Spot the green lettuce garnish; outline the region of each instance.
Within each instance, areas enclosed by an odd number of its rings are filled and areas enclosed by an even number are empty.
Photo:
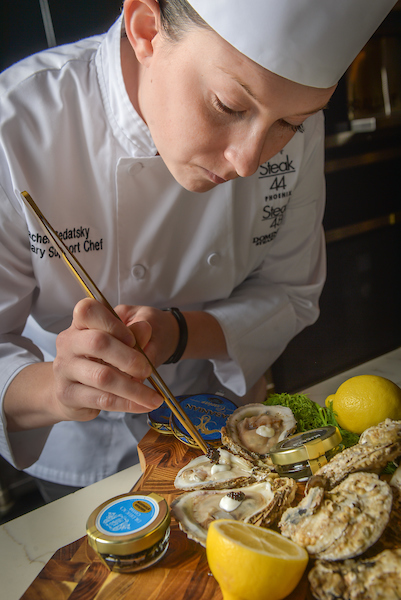
[[[338,427],[342,437],[342,444],[343,448],[349,447],[355,445],[359,439],[359,435],[348,431],[339,426],[336,418],[336,414],[332,406],[332,402],[329,403],[329,407],[322,407],[312,400],[305,394],[292,394],[283,393],[279,394],[271,394],[263,404],[270,405],[280,405],[288,407],[291,409],[297,422],[297,428],[296,433],[304,432],[321,427],[331,425]]]
[[[333,401],[329,401],[328,406],[323,409],[327,416],[327,424],[336,426],[339,430],[342,437],[342,443],[345,448],[350,447],[358,443],[360,436],[359,434],[349,431],[341,427],[338,423],[336,418],[337,414],[333,409]]]

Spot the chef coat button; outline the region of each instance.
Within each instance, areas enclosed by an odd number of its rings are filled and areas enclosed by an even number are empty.
[[[144,278],[146,272],[146,268],[142,265],[141,264],[137,264],[132,267],[132,274],[135,279],[139,280]]]
[[[143,168],[143,164],[140,162],[136,162],[138,163],[134,163],[131,167],[130,165],[129,172],[133,175],[138,174]]]
[[[220,263],[221,259],[218,253],[213,253],[211,254],[210,254],[207,260],[208,264],[211,266],[218,266]]]

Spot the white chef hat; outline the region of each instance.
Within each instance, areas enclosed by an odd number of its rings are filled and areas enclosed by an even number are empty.
[[[267,69],[287,79],[312,87],[327,88],[337,83],[353,60],[395,4],[397,0],[189,0],[190,4],[210,27],[242,53]]]

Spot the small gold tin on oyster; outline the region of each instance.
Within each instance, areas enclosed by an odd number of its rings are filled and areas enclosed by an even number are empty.
[[[112,571],[122,573],[131,573],[142,570],[151,566],[160,560],[166,552],[169,544],[170,530],[170,515],[168,505],[164,498],[155,493],[129,493],[115,497],[103,503],[93,511],[87,522],[87,536],[89,545],[95,550],[104,564]]]
[[[270,451],[270,457],[280,476],[284,476],[291,477],[299,481],[305,481],[310,477],[321,467],[325,464],[338,452],[342,437],[337,427],[331,426],[326,426],[291,436],[276,444]]]

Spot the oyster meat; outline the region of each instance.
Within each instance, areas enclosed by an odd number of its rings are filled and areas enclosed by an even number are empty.
[[[285,438],[296,430],[297,424],[294,416],[290,408],[278,405],[272,406],[254,403],[241,406],[230,415],[221,431],[221,439],[223,444],[233,452],[250,460],[256,464],[271,464],[269,457],[269,451],[275,444]]]
[[[192,460],[178,472],[174,482],[175,487],[181,490],[234,488],[244,486],[266,478],[270,476],[270,471],[267,467],[263,470],[256,467],[250,462],[244,458],[233,454],[224,448],[220,448],[216,450],[216,460],[211,461],[209,457],[205,455],[200,456]]]
[[[399,600],[401,596],[401,549],[385,550],[374,557],[365,559],[351,559],[334,563],[326,561],[317,561],[308,576],[313,596],[319,600],[332,600],[336,599],[349,600]]]
[[[291,504],[295,496],[297,485],[293,479],[277,477],[268,481],[259,482],[232,490],[200,490],[184,493],[173,501],[171,505],[172,514],[188,537],[205,546],[208,526],[214,519],[227,518],[264,526],[268,526],[279,519],[282,514]]]
[[[359,472],[350,475],[330,491],[319,486],[311,487],[306,495],[297,506],[286,510],[281,519],[279,526],[282,534],[305,548],[311,556],[329,560],[341,560],[358,556],[375,543],[382,534],[389,520],[392,506],[392,494],[389,484],[379,479],[378,474]]]
[[[308,481],[307,490],[316,485],[331,489],[344,479],[348,474],[360,471],[371,471],[379,473],[389,462],[401,455],[401,421],[387,419],[378,425],[369,428],[363,432],[357,444],[337,454],[325,465],[318,470]]]

